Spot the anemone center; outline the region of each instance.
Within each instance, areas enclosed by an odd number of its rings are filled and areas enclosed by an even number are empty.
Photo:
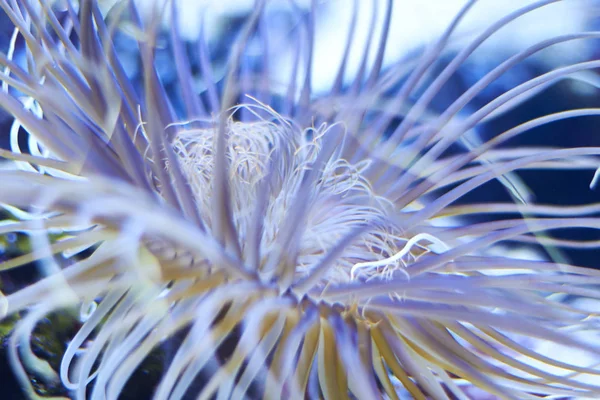
[[[248,230],[255,212],[263,212],[264,221],[260,244],[261,261],[265,260],[271,252],[276,251],[278,236],[284,227],[306,172],[312,167],[320,151],[322,139],[327,133],[328,126],[301,130],[281,121],[240,122],[229,119],[226,130],[229,192],[233,219],[242,251],[247,244]],[[360,238],[347,245],[324,280],[331,282],[347,282],[358,277],[352,269],[356,264],[389,258],[398,252],[399,244],[406,243],[386,220],[389,202],[374,192],[370,183],[363,173],[369,164],[368,160],[355,165],[340,157],[332,157],[326,163],[308,196],[308,205],[303,225],[295,228],[303,231],[296,246],[298,253],[296,260],[296,279],[308,275],[325,255],[343,238],[359,226],[366,223],[371,226]],[[196,204],[209,229],[214,229],[216,221],[211,221],[212,193],[214,183],[216,128],[181,130],[175,138],[174,147],[182,169],[192,189]],[[362,277],[383,276],[405,266],[406,260],[401,258],[388,264],[360,271]],[[268,190],[266,207],[257,207],[260,190]],[[267,263],[261,262],[261,273],[269,274]]]

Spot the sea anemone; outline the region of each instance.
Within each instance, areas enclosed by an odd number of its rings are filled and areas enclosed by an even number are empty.
[[[47,2],[0,0],[0,6],[16,27],[8,54],[0,54],[1,105],[15,120],[11,133],[12,151],[0,151],[14,166],[0,170],[0,202],[9,215],[0,226],[0,233],[27,233],[33,250],[0,263],[3,272],[36,262],[43,277],[0,298],[0,318],[21,313],[7,345],[10,362],[28,397],[40,398],[32,382],[60,380],[72,398],[117,399],[150,356],[159,352],[165,363],[153,390],[153,399],[336,398],[469,398],[469,387],[506,399],[537,399],[541,397],[600,397],[599,344],[584,340],[581,333],[597,334],[596,312],[565,299],[599,299],[600,272],[555,256],[561,248],[598,248],[598,241],[575,241],[552,233],[571,229],[600,230],[599,204],[567,205],[538,203],[520,179],[518,170],[593,171],[600,165],[600,147],[519,146],[513,139],[559,120],[600,115],[600,108],[572,109],[532,119],[485,140],[472,134],[475,128],[563,78],[600,67],[599,60],[570,63],[515,85],[483,105],[473,108],[471,101],[491,84],[535,54],[557,44],[600,38],[599,32],[580,32],[549,38],[508,57],[436,114],[433,102],[448,81],[481,44],[514,21],[557,1],[537,1],[496,20],[444,63],[443,56],[455,30],[475,2],[468,1],[437,41],[416,57],[383,66],[394,2],[390,0],[374,14],[361,63],[351,79],[346,72],[356,17],[365,3],[349,2],[354,11],[343,56],[331,89],[314,92],[311,71],[321,65],[313,58],[317,1],[306,10],[290,1],[292,63],[274,59],[268,27],[271,3],[259,0],[240,28],[225,61],[212,53],[203,33],[191,47],[178,33],[177,8],[168,3],[141,17],[133,2],[119,2],[105,14],[96,0],[68,2],[61,9]],[[68,341],[57,371],[31,349],[32,331],[48,315],[76,307],[81,309],[77,331]],[[167,91],[158,72],[157,53],[166,40],[172,48],[178,86]],[[142,78],[137,86],[116,49],[117,35],[135,43]],[[552,343],[588,353],[590,366],[539,352],[539,343]],[[493,180],[501,183],[509,195],[506,200],[479,203],[469,195]],[[165,38],[160,17],[170,10],[172,22]],[[533,257],[521,257],[504,245],[533,250]]]

